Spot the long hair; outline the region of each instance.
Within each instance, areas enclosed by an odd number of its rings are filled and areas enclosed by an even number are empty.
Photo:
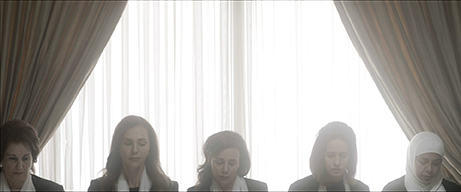
[[[205,158],[205,162],[197,168],[198,174],[198,180],[196,185],[193,189],[199,191],[208,190],[211,185],[213,177],[212,173],[211,162],[212,158],[219,153],[226,149],[231,148],[238,148],[240,155],[239,161],[240,165],[237,174],[242,177],[248,174],[251,166],[251,163],[248,149],[246,144],[242,137],[237,133],[230,131],[223,131],[214,134],[208,138],[203,146],[203,154]]]
[[[171,181],[169,177],[165,175],[162,169],[160,164],[159,153],[158,140],[155,132],[153,128],[148,121],[141,117],[137,116],[127,116],[122,119],[116,127],[113,135],[109,157],[108,156],[106,166],[104,170],[105,172],[102,178],[101,187],[104,191],[111,191],[115,190],[115,184],[119,177],[122,172],[122,160],[119,153],[124,135],[127,130],[136,126],[144,127],[147,131],[150,144],[149,154],[148,155],[145,162],[146,170],[149,179],[153,182],[154,190],[160,190],[164,191],[169,189]]]
[[[33,126],[26,122],[18,119],[16,119],[7,122],[1,126],[1,133],[0,131],[1,144],[0,157],[2,161],[3,159],[7,148],[10,143],[22,143],[29,147],[30,151],[31,149],[33,164],[32,162],[31,169],[33,173],[35,173],[34,164],[37,160],[40,150],[39,143],[40,145],[40,140],[36,131]]]
[[[347,182],[351,183],[354,179],[356,173],[357,161],[357,154],[356,137],[354,132],[351,127],[344,123],[338,121],[329,123],[320,129],[316,140],[314,144],[310,158],[310,167],[312,174],[316,177],[320,184],[325,186],[330,184],[330,178],[326,177],[326,172],[324,164],[324,158],[326,154],[326,147],[328,143],[332,140],[338,139],[342,140],[347,144],[349,151],[349,160],[346,172],[346,176]]]

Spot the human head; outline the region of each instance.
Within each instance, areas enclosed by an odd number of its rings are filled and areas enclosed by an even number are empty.
[[[243,177],[250,171],[251,163],[249,153],[247,148],[246,143],[241,136],[237,133],[230,131],[223,131],[214,134],[209,137],[208,138],[203,146],[203,152],[205,159],[205,163],[199,166],[198,171],[198,181],[196,187],[197,190],[208,190],[212,182],[212,180],[215,176],[219,176],[219,172],[222,170],[212,170],[220,167],[216,163],[228,163],[235,164],[235,161],[231,161],[227,162],[226,160],[234,159],[232,158],[225,158],[228,157],[235,156],[236,151],[238,155],[238,167],[236,172],[230,180],[234,181],[236,175]],[[219,177],[216,181],[220,184]],[[224,183],[225,181],[221,182]]]
[[[344,175],[347,180],[351,180],[355,177],[357,162],[357,156],[356,137],[353,130],[347,124],[340,122],[331,122],[321,128],[319,132],[313,147],[310,159],[310,168],[312,173],[322,185],[326,185],[335,180],[338,174],[342,178]],[[329,153],[326,152],[328,148]]]
[[[31,125],[24,121],[16,119],[7,122],[1,126],[1,150],[0,154],[2,167],[3,172],[10,185],[19,185],[20,188],[23,185],[25,180],[29,175],[31,171],[34,172],[34,167],[33,165],[37,160],[40,150],[39,146],[40,142],[36,131]]]
[[[161,189],[169,189],[169,178],[164,173],[161,167],[160,163],[158,141],[155,131],[148,121],[141,117],[137,116],[126,116],[119,122],[114,131],[111,146],[109,157],[107,159],[105,177],[103,184],[103,188],[109,190],[113,189],[114,184],[122,172],[123,166],[136,167],[138,162],[127,162],[133,153],[138,153],[142,150],[148,149],[148,151],[144,151],[143,154],[147,154],[144,163],[148,175],[152,182]],[[146,134],[144,138],[140,134]],[[137,152],[133,152],[133,150],[138,150]],[[140,157],[139,155],[135,155],[133,156]],[[142,162],[142,159],[137,160]]]
[[[420,132],[412,138],[408,147],[407,154],[407,159],[405,181],[405,185],[408,185],[407,189],[413,189],[426,191],[434,188],[440,186],[442,179],[441,169],[444,153],[444,146],[443,142],[439,136],[434,133],[430,132]]]

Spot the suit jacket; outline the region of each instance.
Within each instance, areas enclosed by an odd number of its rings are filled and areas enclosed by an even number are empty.
[[[102,181],[101,178],[96,179],[92,180],[88,189],[88,191],[103,191],[101,185],[102,185]],[[178,192],[178,183],[175,181],[171,181],[170,188],[168,191],[174,191]],[[152,185],[150,192],[151,191],[155,191]]]
[[[52,181],[44,179],[32,174],[31,177],[32,182],[37,192],[41,191],[45,192],[46,191],[59,191],[64,192],[63,186],[56,183]]]
[[[312,175],[310,175],[295,182],[290,186],[289,191],[318,191],[319,186],[320,184],[316,178]],[[357,182],[355,185],[351,186],[350,187],[351,191],[369,191],[369,187],[361,181],[357,180]]]
[[[41,178],[33,174],[31,174],[31,179],[36,191],[38,192],[43,191],[43,192],[48,191],[60,191],[64,192],[63,186],[56,183],[52,181]],[[0,172],[3,172],[3,170],[4,169],[0,168]]]
[[[407,191],[407,190],[404,183],[404,176],[401,177],[388,183],[383,189],[383,191]],[[453,192],[457,191],[461,191],[461,186],[447,180],[443,179],[442,182],[442,184],[447,192],[449,192],[453,191]]]
[[[263,182],[251,179],[245,178],[244,179],[248,188],[248,191],[263,191],[267,192],[268,190],[267,184]],[[188,188],[187,192],[197,191],[199,190],[195,190],[195,186]],[[205,190],[208,191],[210,190]]]

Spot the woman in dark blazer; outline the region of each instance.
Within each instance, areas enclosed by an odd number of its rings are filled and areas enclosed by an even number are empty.
[[[319,131],[318,136],[314,144],[310,159],[310,167],[312,175],[306,177],[295,182],[290,186],[289,191],[369,191],[369,187],[362,182],[354,178],[356,172],[357,160],[357,155],[356,138],[352,129],[344,123],[340,122],[331,122],[325,126]]]
[[[422,132],[415,135],[410,142],[407,152],[406,174],[403,176],[389,183],[384,187],[383,191],[461,191],[461,187],[458,185],[442,178],[442,175],[440,169],[442,165],[444,153],[444,146],[443,142],[439,136],[430,132]]]
[[[112,140],[111,148],[103,177],[91,181],[88,191],[174,191],[178,191],[178,183],[171,180],[164,173],[160,165],[158,141],[154,130],[150,124],[144,118],[136,116],[127,116],[121,120],[115,129]]]
[[[62,186],[54,182],[44,179],[30,173],[34,171],[34,164],[37,160],[40,151],[39,144],[39,139],[36,131],[31,125],[21,120],[12,120],[1,126],[1,150],[0,187],[0,191],[64,191]]]
[[[208,138],[203,147],[203,151],[205,158],[205,163],[198,168],[198,180],[196,185],[188,189],[187,191],[268,191],[267,184],[263,182],[246,178],[243,177],[250,171],[251,163],[249,153],[245,142],[239,134],[229,131],[223,131],[213,135]]]

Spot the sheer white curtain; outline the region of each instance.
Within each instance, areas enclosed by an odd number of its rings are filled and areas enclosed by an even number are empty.
[[[126,115],[138,115],[147,119],[157,131],[161,152],[160,157],[165,173],[178,182],[181,192],[196,183],[196,167],[203,162],[201,147],[208,136],[222,130],[235,130],[244,136],[251,151],[252,166],[248,177],[267,182],[270,191],[286,191],[291,183],[310,174],[309,163],[310,152],[317,132],[322,126],[331,121],[342,121],[350,125],[357,134],[359,155],[357,178],[369,185],[372,190],[381,190],[386,183],[404,174],[405,153],[408,142],[386,105],[350,41],[332,2],[309,1],[305,2],[284,1],[280,2],[259,1],[255,2],[129,2],[123,15],[96,67],[53,138],[41,153],[37,165],[37,174],[63,184],[66,190],[87,190],[90,180],[101,176],[109,151],[112,133],[117,123]]]

